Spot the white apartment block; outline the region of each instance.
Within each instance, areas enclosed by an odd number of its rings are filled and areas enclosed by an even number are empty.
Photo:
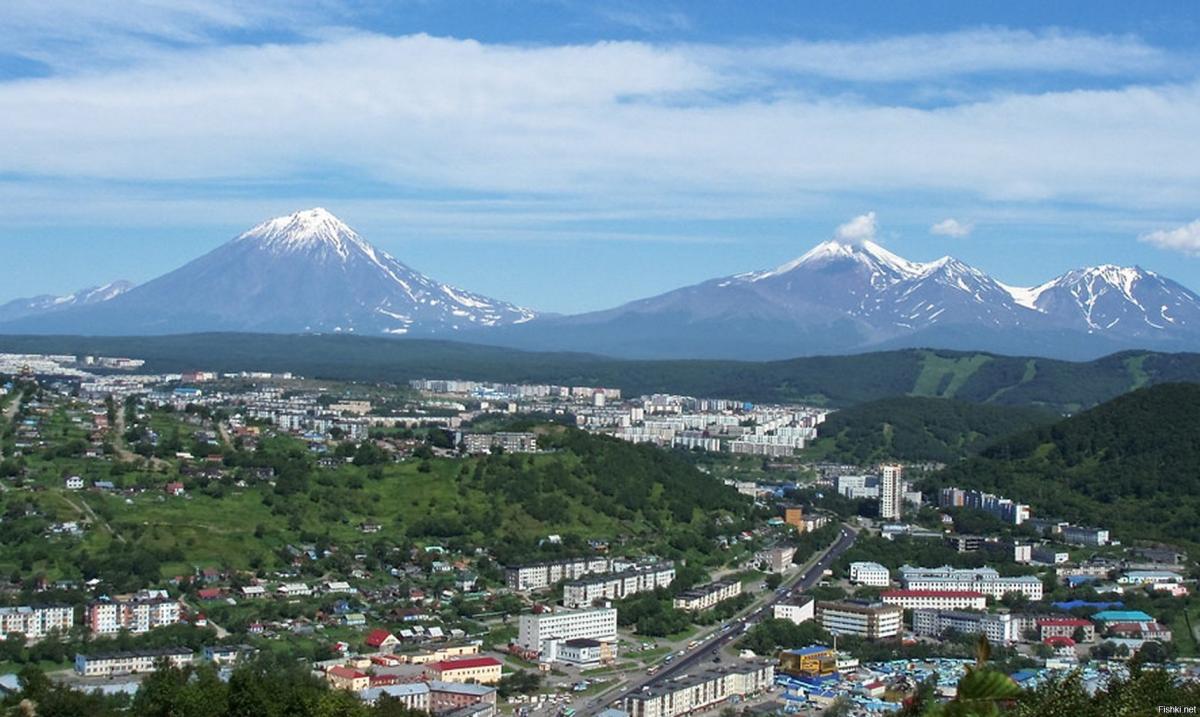
[[[776,603],[773,608],[773,618],[778,619],[789,620],[795,624],[799,624],[815,618],[815,602],[813,598],[805,597],[796,602],[782,603]]]
[[[871,639],[878,639],[897,636],[903,627],[903,609],[897,606],[859,601],[848,600],[840,602],[820,602],[816,604],[816,619],[826,631],[835,634],[849,634]]]
[[[499,448],[505,453],[537,453],[537,436],[530,432],[500,432],[489,434],[466,434],[462,437],[466,452],[472,454],[488,454]]]
[[[671,717],[709,710],[734,698],[742,699],[765,691],[774,684],[774,664],[754,661],[689,675],[667,682],[659,682],[626,697],[623,706],[630,717]]]
[[[993,614],[973,612],[963,612],[929,609],[918,609],[913,612],[913,632],[918,635],[928,637],[938,637],[950,630],[965,634],[984,634],[992,644],[1010,645],[1020,641],[1021,637],[1020,622],[1007,613]]]
[[[165,658],[172,667],[181,667],[191,664],[195,658],[193,653],[185,648],[166,648],[161,649],[114,653],[108,653],[89,655],[77,654],[75,658],[75,672],[83,677],[109,677],[117,675],[133,674],[154,672],[159,661]]]
[[[886,587],[890,585],[890,570],[879,563],[862,561],[851,563],[849,567],[849,578],[852,583],[862,585],[881,587]]]
[[[1110,543],[1110,535],[1108,529],[1073,526],[1069,525],[1062,528],[1062,540],[1068,544],[1090,546],[1102,546]]]
[[[520,615],[517,642],[523,650],[534,652],[542,652],[550,640],[563,641],[575,639],[590,639],[600,641],[611,641],[617,638],[617,610],[613,608],[576,611],[563,611],[533,615]]]
[[[983,593],[972,591],[929,590],[890,590],[882,593],[880,597],[885,604],[896,605],[906,609],[939,609],[943,610],[960,609],[982,610],[986,609],[986,597]]]
[[[92,635],[101,635],[114,634],[123,630],[133,633],[144,633],[156,628],[178,623],[182,617],[179,602],[168,598],[123,598],[112,600],[101,600],[87,605],[85,616],[85,623]]]
[[[563,580],[577,580],[588,576],[608,573],[611,569],[611,563],[607,558],[593,557],[548,561],[510,567],[506,569],[506,584],[511,590],[526,591],[545,589]]]
[[[54,632],[65,633],[70,630],[74,623],[74,607],[59,605],[40,606],[0,607],[0,639],[14,633],[23,634],[28,641],[38,640]]]
[[[1001,577],[994,568],[958,569],[948,566],[937,568],[919,568],[906,565],[900,568],[900,582],[905,590],[976,591],[998,600],[1008,592],[1022,593],[1032,601],[1040,600],[1043,595],[1043,583],[1037,576]]]
[[[700,586],[681,593],[674,598],[673,606],[678,609],[696,612],[709,609],[724,601],[737,597],[742,593],[742,583],[738,580],[728,580]]]
[[[568,608],[579,608],[590,607],[596,600],[616,600],[640,593],[668,587],[675,580],[675,567],[670,561],[636,568],[616,573],[570,582],[564,586],[563,605]]]
[[[884,465],[882,469],[882,475],[880,481],[880,491],[879,514],[883,520],[897,520],[902,518],[904,495],[903,467],[898,465]]]

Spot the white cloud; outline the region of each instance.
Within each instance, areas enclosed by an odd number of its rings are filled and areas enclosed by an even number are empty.
[[[778,69],[837,77],[844,59],[883,79],[953,75],[972,38],[992,48],[965,69],[1016,67],[1031,51],[1052,70],[1071,70],[1089,56],[1103,72],[1149,68],[1160,53],[1131,39],[991,31],[837,44],[784,45],[765,49],[621,42],[568,45],[505,45],[419,35],[395,37],[349,31],[295,44],[220,47],[202,44],[168,54],[157,52],[117,67],[0,83],[0,136],[21,139],[0,145],[0,175],[49,186],[65,180],[116,187],[177,185],[286,187],[330,176],[425,193],[538,197],[538,211],[552,214],[568,207],[630,207],[628,216],[742,216],[750,207],[760,216],[795,210],[795,197],[926,192],[961,195],[974,202],[1039,205],[1061,199],[1082,205],[1132,209],[1192,207],[1200,185],[1200,85],[1195,80],[1023,94],[1003,93],[946,106],[877,102],[836,89],[826,96],[800,93]],[[165,34],[175,25],[209,25],[157,16]],[[221,27],[267,22],[234,14]],[[63,184],[59,205],[77,201],[77,190]],[[926,58],[917,51],[924,46],[943,48]],[[21,209],[0,204],[0,219]]]
[[[849,221],[838,226],[835,233],[837,239],[853,243],[861,243],[865,241],[873,241],[877,233],[876,213],[872,211],[855,217]]]
[[[1200,219],[1174,229],[1153,231],[1139,236],[1139,241],[1150,244],[1159,248],[1175,251],[1194,256],[1200,256]]]
[[[961,222],[954,218],[948,218],[936,223],[930,227],[930,232],[936,235],[962,238],[970,235],[974,228],[974,224],[969,222]]]

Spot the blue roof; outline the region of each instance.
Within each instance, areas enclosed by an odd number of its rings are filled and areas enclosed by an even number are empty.
[[[800,656],[806,656],[828,652],[831,648],[821,645],[811,645],[803,648],[794,649],[785,651],[785,654]]]
[[[1144,612],[1135,610],[1126,611],[1124,610],[1107,610],[1096,613],[1092,617],[1093,620],[1104,622],[1155,622],[1153,618]]]
[[[1017,684],[1025,682],[1038,676],[1038,672],[1034,670],[1022,670],[1010,676]]]
[[[1112,608],[1124,608],[1124,602],[1093,602],[1077,599],[1072,601],[1056,602],[1052,603],[1053,607],[1063,610],[1071,610],[1082,607],[1095,608],[1101,610]]]

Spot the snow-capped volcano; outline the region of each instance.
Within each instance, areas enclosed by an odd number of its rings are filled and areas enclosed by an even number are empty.
[[[99,306],[61,312],[45,322],[25,321],[3,327],[7,331],[152,334],[204,331],[331,332],[401,335],[449,335],[470,327],[492,327],[529,321],[536,315],[530,310],[437,282],[371,245],[327,210],[316,208],[265,221],[202,257]]]
[[[928,262],[910,261],[869,240],[837,239],[823,242],[797,258],[769,270],[738,274],[686,287],[604,311],[570,317],[555,317],[498,333],[504,343],[525,348],[578,350],[646,357],[712,357],[758,359],[908,346],[923,346],[1083,358],[1127,348],[1200,349],[1200,297],[1171,280],[1136,267],[1101,266],[1073,271],[1033,288],[1007,286],[981,270],[949,256]]]
[[[134,285],[127,281],[117,281],[98,286],[86,288],[67,295],[43,295],[12,300],[0,306],[0,322],[65,310],[75,307],[92,305],[110,300],[132,289]]]

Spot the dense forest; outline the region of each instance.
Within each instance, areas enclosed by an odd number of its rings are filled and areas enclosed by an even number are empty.
[[[120,355],[146,359],[149,371],[176,372],[203,368],[220,371],[260,370],[297,373],[311,378],[400,382],[419,377],[453,377],[462,379],[616,386],[631,395],[666,391],[691,395],[730,397],[761,402],[805,401],[834,407],[905,395],[953,398],[970,402],[1044,406],[1059,412],[1073,412],[1093,406],[1141,386],[1170,381],[1200,381],[1200,355],[1124,352],[1085,363],[941,350],[916,349],[842,356],[821,356],[769,362],[620,360],[585,354],[529,352],[449,341],[322,335],[198,334],[154,337],[62,337],[0,336],[0,351],[15,352]]]
[[[985,488],[1030,503],[1037,515],[1054,516],[1086,524],[1097,524],[1116,530],[1115,538],[1182,539],[1200,544],[1200,409],[1200,384],[1163,384],[1133,392],[1061,422],[1024,431],[989,446],[977,457],[959,463],[934,476],[930,484]]]
[[[951,462],[977,452],[995,440],[1033,427],[1054,422],[1059,416],[1040,408],[990,405],[926,397],[896,397],[862,404],[832,413],[818,431],[822,441],[815,446],[825,459],[861,465],[887,460]]]

